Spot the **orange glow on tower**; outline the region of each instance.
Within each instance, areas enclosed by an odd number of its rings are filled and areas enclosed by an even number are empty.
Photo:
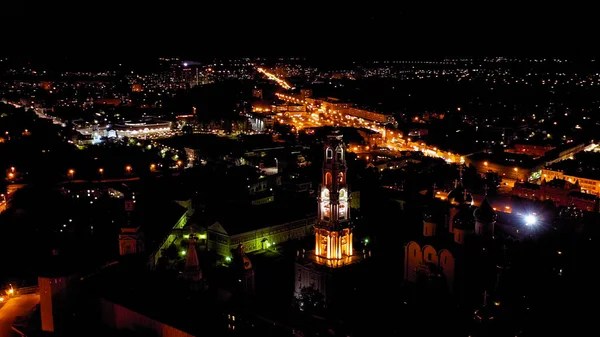
[[[318,198],[318,220],[315,226],[315,253],[318,263],[325,264],[335,267],[344,265],[344,259],[350,258],[353,254],[353,236],[350,217],[350,192],[346,180],[347,167],[345,157],[345,151],[346,147],[342,140],[342,135],[329,136],[328,141],[325,145],[325,156],[323,166],[323,175]]]

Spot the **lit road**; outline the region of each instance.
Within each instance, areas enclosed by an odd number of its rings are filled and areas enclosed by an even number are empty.
[[[303,129],[326,126],[338,127],[365,128],[382,135],[383,143],[380,147],[387,148],[391,155],[399,156],[399,151],[420,151],[426,156],[434,157],[443,159],[451,163],[463,163],[465,158],[457,154],[441,151],[440,149],[428,145],[423,142],[414,142],[409,138],[405,138],[399,133],[387,129],[376,122],[370,121],[338,111],[322,109],[314,107],[306,100],[302,98],[290,95],[277,93],[276,96],[280,99],[295,104],[304,105],[308,112],[288,113],[286,114],[278,113],[276,118],[279,123],[291,126],[293,131],[298,132]],[[348,149],[349,152],[354,152],[364,154],[368,154],[371,150],[368,146],[364,147],[356,146]]]
[[[0,310],[0,336],[5,337],[20,336],[10,328],[15,321],[18,316],[28,316],[39,302],[40,298],[39,294],[31,294],[27,295],[23,295],[10,299]]]
[[[274,81],[275,82],[280,86],[288,90],[293,88],[291,85],[284,80],[271,73],[267,71],[263,68],[257,68],[257,71],[264,75],[270,80]]]
[[[25,186],[25,184],[8,184],[6,194],[1,194],[0,197],[0,213],[4,212],[8,207],[8,204],[13,194],[19,189]]]
[[[135,181],[140,180],[140,177],[133,177],[129,178],[120,178],[114,179],[94,180],[70,180],[57,183],[60,185],[62,184],[75,183],[73,184],[82,183],[109,183],[120,182]]]

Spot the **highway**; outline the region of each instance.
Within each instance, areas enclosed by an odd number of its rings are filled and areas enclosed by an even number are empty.
[[[19,336],[19,334],[12,330],[11,326],[19,316],[28,316],[39,302],[40,298],[39,294],[30,294],[26,295],[23,295],[10,299],[4,306],[0,308],[0,336],[7,337]]]
[[[428,145],[423,142],[413,142],[410,137],[404,138],[402,134],[386,128],[378,123],[347,114],[340,111],[328,110],[321,108],[315,108],[304,99],[285,94],[276,94],[279,99],[295,104],[304,105],[307,112],[303,112],[283,114],[277,114],[276,118],[279,123],[291,126],[293,131],[298,132],[303,129],[326,126],[338,127],[365,128],[382,135],[383,143],[379,146],[387,149],[394,155],[399,156],[399,151],[420,151],[426,156],[440,158],[450,163],[464,163],[464,157],[454,153],[441,151],[440,149]],[[351,148],[347,151],[365,154],[370,153],[370,148]]]
[[[107,183],[122,182],[135,181],[140,180],[140,177],[132,177],[128,178],[118,178],[114,179],[92,180],[93,179],[87,180],[81,180],[83,179],[75,180],[71,180],[63,181],[56,184],[60,185],[72,183],[74,184],[81,183]]]
[[[259,67],[258,69],[257,67],[257,71],[264,75],[270,80],[274,81],[275,82],[286,90],[293,89],[293,88],[289,83],[264,69]]]

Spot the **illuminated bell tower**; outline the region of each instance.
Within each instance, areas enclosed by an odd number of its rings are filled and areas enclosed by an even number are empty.
[[[340,135],[331,135],[325,144],[324,151],[325,156],[322,171],[322,182],[320,186],[318,198],[318,219],[315,225],[315,255],[319,264],[325,264],[332,267],[337,267],[345,265],[347,261],[353,254],[353,236],[350,217],[350,193],[346,178],[347,168],[345,156],[345,146]]]
[[[133,195],[125,197],[126,224],[121,227],[121,231],[119,235],[119,241],[120,255],[124,255],[140,253],[144,251],[143,235],[139,227],[133,223],[133,216],[135,197]]]

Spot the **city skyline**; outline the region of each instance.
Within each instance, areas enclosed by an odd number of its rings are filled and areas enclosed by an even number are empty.
[[[7,35],[0,59],[0,238],[0,336],[205,336],[401,336],[415,334],[422,336],[525,337],[552,334],[576,335],[594,325],[593,312],[586,304],[599,291],[589,271],[596,259],[600,230],[600,67],[587,26],[595,24],[594,11],[569,6],[473,7],[465,5],[346,5],[298,3],[289,8],[248,3],[132,5],[44,4],[30,8],[14,3],[0,14],[0,31]]]

